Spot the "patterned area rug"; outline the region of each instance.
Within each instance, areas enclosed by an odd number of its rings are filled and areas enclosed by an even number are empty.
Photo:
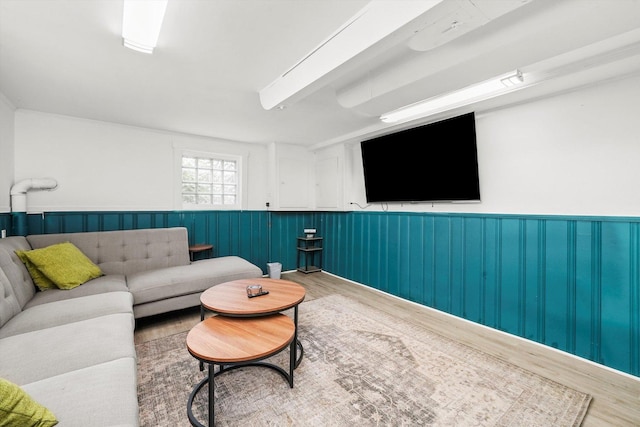
[[[305,349],[303,361],[295,371],[293,390],[274,370],[257,367],[241,368],[216,377],[216,426],[419,426],[580,426],[591,400],[590,396],[541,377],[347,298],[335,295],[304,302],[299,309],[299,337]],[[206,375],[198,370],[198,362],[186,351],[186,332],[137,345],[139,381],[138,390],[142,426],[188,426],[186,403],[193,386]],[[194,402],[193,412],[205,425],[207,418],[206,385]],[[288,369],[288,349],[268,360]]]

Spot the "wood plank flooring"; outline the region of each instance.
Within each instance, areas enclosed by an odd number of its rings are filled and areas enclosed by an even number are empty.
[[[333,294],[341,294],[487,353],[547,378],[592,395],[593,399],[583,424],[584,427],[609,426],[623,427],[628,426],[640,427],[640,378],[628,375],[562,352],[425,307],[377,291],[323,272],[308,274],[292,272],[283,274],[282,278],[300,283],[306,290],[305,301]],[[200,321],[199,307],[168,314],[137,320],[135,338],[136,343],[144,342],[188,330]]]

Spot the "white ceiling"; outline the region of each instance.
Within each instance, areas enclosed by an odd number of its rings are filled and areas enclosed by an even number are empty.
[[[380,113],[519,68],[529,82],[523,90],[466,108],[480,111],[601,81],[640,72],[640,0],[443,0],[420,19],[337,68],[296,99],[285,101],[286,109],[264,110],[258,93],[321,44],[369,2],[365,0],[170,0],[157,47],[151,56],[123,48],[121,38],[122,0],[0,0],[0,92],[17,108],[253,143],[281,142],[317,147],[361,138],[394,129],[379,121]],[[503,8],[506,1],[514,10],[492,19],[486,11]],[[416,0],[386,0],[395,7]]]

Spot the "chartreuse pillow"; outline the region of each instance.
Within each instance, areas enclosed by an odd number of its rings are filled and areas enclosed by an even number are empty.
[[[29,260],[25,254],[26,251],[15,250],[15,253],[25,265],[35,285],[42,291],[50,289],[57,289],[57,286],[46,276]]]
[[[23,390],[18,386],[7,380],[0,378],[0,427],[44,427],[55,426],[58,422],[54,414],[49,410],[34,400]]]
[[[79,250],[76,246],[69,242],[65,242],[46,247],[25,252],[24,254],[31,263],[60,289],[72,289],[90,280],[98,277],[103,274],[100,268],[96,265]]]

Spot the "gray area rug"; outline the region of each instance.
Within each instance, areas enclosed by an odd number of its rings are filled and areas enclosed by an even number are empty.
[[[579,426],[586,413],[591,397],[391,316],[345,297],[335,295],[305,302],[299,306],[299,337],[305,349],[304,359],[295,372],[293,390],[274,370],[257,367],[247,367],[216,376],[216,426],[223,426],[476,426]],[[138,389],[142,426],[189,426],[185,404],[192,389],[206,374],[198,369],[198,362],[186,351],[186,332],[137,345],[139,382]],[[192,406],[196,417],[205,424],[207,419],[206,385]],[[288,350],[267,360],[288,369]]]

